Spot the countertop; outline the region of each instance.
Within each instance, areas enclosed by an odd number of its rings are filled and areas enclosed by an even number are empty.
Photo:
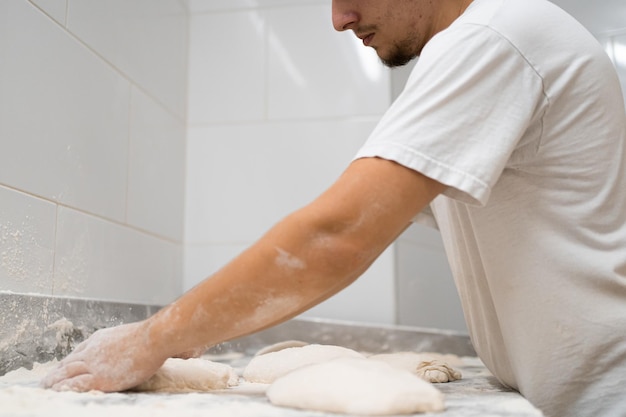
[[[465,356],[472,353],[465,336],[451,333],[406,328],[367,326],[321,322],[308,322],[294,321],[267,332],[216,347],[205,355],[205,359],[228,363],[240,374],[258,348],[280,341],[307,338],[310,343],[336,344],[370,353],[413,350],[456,354],[463,359],[464,365],[458,368],[463,374],[462,380],[434,385],[445,394],[445,412],[418,414],[422,416],[457,417],[539,417],[543,414],[516,392],[507,389],[498,382],[475,356]],[[332,414],[278,407],[270,404],[264,393],[267,386],[263,384],[253,384],[242,381],[240,385],[228,390],[206,393],[163,394],[151,393],[94,393],[56,392],[39,388],[39,380],[53,364],[36,365],[32,370],[22,368],[0,377],[0,416],[23,417],[61,416],[116,417],[158,417],[162,416],[191,417],[313,417],[338,416]]]

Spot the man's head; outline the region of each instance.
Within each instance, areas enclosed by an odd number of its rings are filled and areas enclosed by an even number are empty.
[[[462,14],[472,0],[332,0],[332,18],[335,29],[339,31],[353,30],[356,36],[363,40],[363,45],[373,47],[384,64],[390,67],[404,65],[412,59],[419,56],[424,46],[435,34],[449,26],[456,18]]]

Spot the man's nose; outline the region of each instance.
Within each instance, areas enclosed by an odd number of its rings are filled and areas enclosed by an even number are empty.
[[[346,7],[347,3],[346,1],[338,0],[333,0],[332,5],[332,20],[335,30],[340,31],[344,31],[352,28],[355,23],[358,22],[359,18],[358,14],[354,11],[352,11]]]

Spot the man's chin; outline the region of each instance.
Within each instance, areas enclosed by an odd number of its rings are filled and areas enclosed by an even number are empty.
[[[415,58],[416,58],[416,54],[403,53],[396,50],[394,53],[386,54],[382,51],[377,49],[376,51],[379,58],[384,65],[390,68],[397,67],[405,65]]]
[[[380,59],[383,64],[388,67],[391,68],[403,66],[407,64],[415,58],[417,58],[415,56],[399,57],[384,58],[379,56]]]

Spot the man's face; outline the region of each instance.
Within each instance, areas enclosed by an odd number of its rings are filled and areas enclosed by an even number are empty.
[[[333,25],[337,31],[352,30],[356,36],[363,40],[364,45],[374,48],[383,63],[390,67],[403,65],[419,55],[427,40],[432,36],[431,31],[433,19],[433,10],[432,1],[422,0],[332,0],[332,15]]]
[[[374,48],[383,63],[390,67],[403,65],[420,54],[425,44],[436,34],[447,27],[458,17],[463,13],[472,0],[332,0],[332,15],[333,25],[337,31],[353,30],[356,36],[363,40],[364,45]]]

